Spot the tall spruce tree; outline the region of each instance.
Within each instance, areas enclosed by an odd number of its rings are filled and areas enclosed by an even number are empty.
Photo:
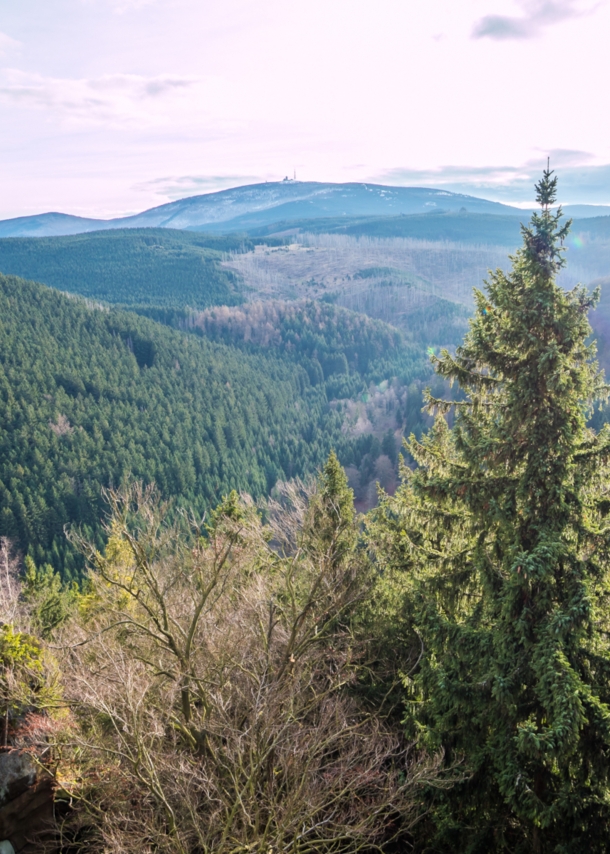
[[[541,209],[522,230],[523,245],[512,258],[511,273],[491,273],[484,292],[475,291],[476,310],[464,343],[453,357],[446,350],[436,362],[438,374],[460,385],[464,398],[455,404],[429,398],[430,408],[440,413],[430,434],[419,443],[412,436],[408,448],[418,464],[414,472],[404,468],[405,482],[395,497],[383,500],[373,529],[383,558],[405,573],[406,606],[411,609],[422,652],[418,670],[407,677],[411,726],[434,748],[443,747],[449,765],[462,757],[470,776],[447,794],[434,797],[435,838],[426,840],[426,852],[607,852],[610,848],[610,432],[604,428],[597,436],[586,424],[594,402],[607,394],[598,370],[587,313],[597,298],[579,286],[567,294],[554,280],[564,262],[563,245],[570,223],[561,225],[562,210],[553,211],[557,180],[548,168],[535,188]],[[455,426],[450,430],[444,415],[455,407]]]

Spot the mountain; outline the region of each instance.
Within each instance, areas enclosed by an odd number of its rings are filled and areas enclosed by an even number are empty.
[[[438,298],[471,307],[473,287],[481,287],[490,269],[510,267],[509,254],[517,249],[521,240],[519,217],[442,213],[398,217],[332,218],[285,223],[253,232],[261,238],[266,230],[286,241],[283,247],[256,246],[253,250],[231,254],[225,263],[242,277],[244,287],[262,298],[296,299],[305,297],[327,300],[391,323],[410,335],[414,311],[434,316],[433,301]],[[565,242],[567,266],[560,272],[559,283],[568,290],[580,282],[587,284],[610,273],[610,216],[576,220]]]
[[[582,219],[589,218],[610,216],[610,206],[602,205],[572,204],[574,205],[563,205],[562,208],[565,214],[569,217],[577,217]]]
[[[82,233],[108,227],[105,220],[89,219],[60,213],[52,212],[38,215],[26,216],[0,221],[0,237],[36,237],[69,235]]]
[[[85,219],[58,213],[49,213],[0,221],[0,237],[54,236],[81,233],[110,228],[141,228],[155,227],[229,232],[242,231],[284,220],[337,216],[370,216],[424,213],[431,211],[458,211],[462,209],[474,213],[503,214],[520,216],[523,212],[516,208],[466,195],[433,189],[398,187],[360,183],[339,184],[285,180],[234,188],[187,198],[153,208],[137,215],[109,220]]]

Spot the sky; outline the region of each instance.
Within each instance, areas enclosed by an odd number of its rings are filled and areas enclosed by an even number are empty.
[[[213,0],[0,0],[0,219],[50,211],[107,218],[133,213],[179,198],[288,176],[307,181],[362,181],[453,190],[518,205],[532,204],[533,185],[549,155],[560,180],[560,199],[565,203],[610,204],[610,122],[608,111],[610,0]]]

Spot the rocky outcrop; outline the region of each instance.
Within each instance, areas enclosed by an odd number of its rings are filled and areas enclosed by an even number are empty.
[[[39,767],[28,752],[12,748],[0,753],[0,840],[9,841],[17,854],[33,854],[41,849],[39,841],[40,835],[51,829],[53,822],[53,792],[54,786],[52,777]]]

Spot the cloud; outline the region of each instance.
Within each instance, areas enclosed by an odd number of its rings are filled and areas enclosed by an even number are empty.
[[[82,82],[92,90],[109,92],[120,91],[127,93],[134,97],[157,97],[173,90],[187,88],[193,85],[194,79],[168,76],[160,76],[149,78],[140,77],[133,75],[116,74],[88,80]]]
[[[195,176],[171,176],[154,179],[134,185],[133,189],[148,193],[152,192],[168,200],[182,199],[188,196],[212,192],[264,181],[265,179],[260,176],[245,175]]]
[[[578,0],[520,0],[525,13],[522,17],[516,17],[497,15],[487,15],[477,21],[473,27],[472,38],[490,38],[495,40],[526,39],[537,37],[544,28],[571,18],[579,17],[594,11],[599,4],[586,9],[578,8]]]
[[[84,79],[53,78],[6,68],[0,77],[0,101],[27,108],[47,109],[56,117],[64,117],[80,120],[89,120],[95,123],[113,121],[133,123],[147,118],[155,102],[194,85],[195,79],[169,75],[149,77],[125,74],[106,75],[101,77]]]
[[[156,0],[81,0],[82,5],[99,5],[110,6],[111,10],[116,13],[121,14],[132,11],[137,11],[158,1]]]
[[[22,47],[22,43],[16,40],[4,33],[0,31],[0,57],[5,55],[14,50],[18,50]]]
[[[408,186],[423,186],[483,197],[508,204],[531,205],[534,199],[534,185],[540,178],[547,161],[547,152],[520,165],[480,166],[447,165],[437,169],[421,170],[402,168],[388,170],[371,177],[371,181]],[[610,204],[610,164],[592,164],[593,156],[587,152],[565,149],[557,149],[549,152],[551,169],[555,171],[559,179],[559,196],[563,204]]]
[[[487,37],[498,40],[529,38],[538,33],[538,28],[529,20],[496,15],[488,15],[478,21],[473,30],[473,38],[482,38]]]
[[[121,13],[133,10],[138,10],[157,1],[155,0],[115,0],[113,7],[116,12]]]

